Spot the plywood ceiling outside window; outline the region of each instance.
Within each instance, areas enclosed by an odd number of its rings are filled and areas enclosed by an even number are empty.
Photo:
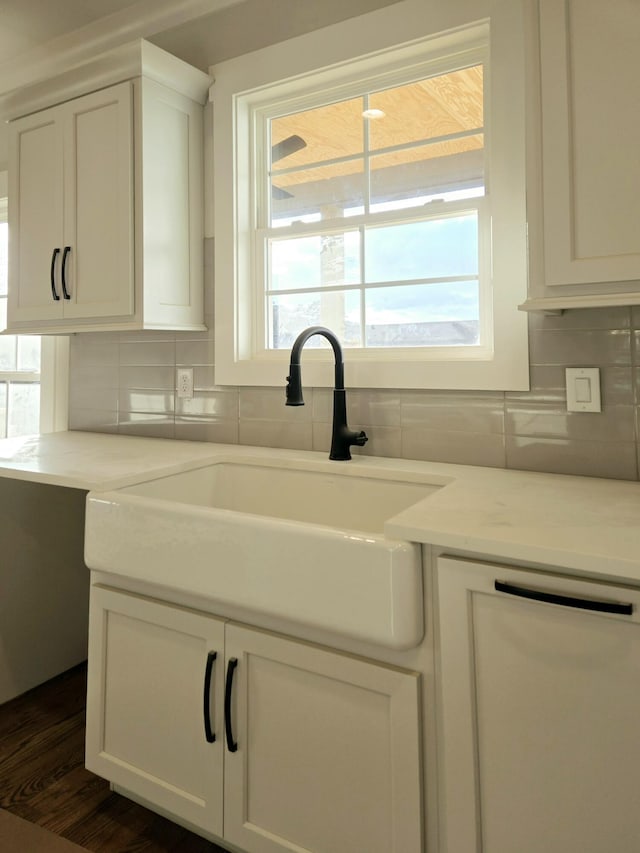
[[[378,162],[386,167],[393,165],[395,160],[398,165],[481,149],[483,144],[483,66],[476,66],[371,94],[368,107],[383,110],[384,118],[369,119],[370,151],[410,145],[415,147],[385,154]],[[272,144],[276,144],[294,135],[302,136],[307,146],[273,164],[273,173],[279,186],[284,187],[319,179],[318,171],[299,169],[305,166],[348,156],[361,155],[363,151],[363,98],[357,98],[272,120],[271,124]],[[322,179],[362,171],[362,159],[322,167]],[[473,130],[480,132],[462,138],[435,142],[440,138]],[[279,169],[288,170],[294,168],[301,170],[278,175]],[[372,168],[376,169],[376,160],[372,159]],[[425,145],[431,139],[435,143]]]

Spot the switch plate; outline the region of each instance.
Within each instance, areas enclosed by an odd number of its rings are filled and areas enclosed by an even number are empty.
[[[188,399],[193,398],[193,368],[177,368],[176,383],[177,394],[178,398]]]
[[[600,368],[566,368],[567,411],[574,412],[601,412],[600,380]]]

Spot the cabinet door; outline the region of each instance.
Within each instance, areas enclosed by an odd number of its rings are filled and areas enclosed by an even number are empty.
[[[96,586],[91,588],[87,722],[86,765],[92,771],[177,817],[218,836],[222,835],[223,722],[222,695],[224,622],[192,611]],[[208,739],[205,716],[211,722]]]
[[[153,80],[143,79],[140,84],[142,133],[141,154],[142,183],[141,201],[144,212],[143,245],[143,263],[139,272],[140,280],[144,282],[144,313],[146,322],[159,328],[189,326],[197,317],[197,298],[202,292],[203,246],[202,212],[204,183],[202,160],[203,118],[202,106]],[[158,138],[163,140],[162,147],[157,144]]]
[[[545,279],[549,286],[640,280],[640,156],[640,16],[637,3],[631,0],[540,0],[540,39]]]
[[[8,309],[10,321],[23,321],[58,318],[62,313],[62,296],[59,279],[63,241],[63,121],[59,109],[53,108],[13,122],[9,126],[10,161],[9,250],[9,302]],[[56,295],[52,291],[52,279]]]
[[[275,853],[279,851],[314,853],[421,853],[420,744],[418,714],[418,675],[367,662],[302,643],[234,625],[226,625],[226,666],[237,660],[229,721],[238,750],[225,753],[225,839],[251,853]]]
[[[127,82],[71,101],[63,106],[65,117],[65,232],[63,257],[66,290],[70,298],[63,300],[65,319],[129,315],[134,311],[133,136],[132,84]]]
[[[638,712],[640,708],[640,592],[543,574],[451,559],[438,560],[438,588],[440,651],[440,731],[444,852],[449,853],[590,853],[637,850],[640,843],[640,813],[637,800],[640,787],[640,739],[638,735]],[[613,615],[570,606],[567,596],[593,607],[595,601],[631,603],[632,615]],[[563,605],[520,597],[531,592],[565,596]],[[507,584],[511,593],[497,591],[495,582]]]

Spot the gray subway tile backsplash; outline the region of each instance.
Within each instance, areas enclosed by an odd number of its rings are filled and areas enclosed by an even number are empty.
[[[227,444],[239,444],[239,426],[237,420],[219,420],[210,418],[193,416],[183,416],[177,415],[175,421],[175,438],[181,440],[203,441]]]
[[[516,469],[619,479],[636,480],[638,476],[636,453],[636,446],[634,442],[605,442],[578,440],[561,438],[547,438],[524,436],[507,436],[506,446],[507,454],[507,467]]]
[[[504,434],[504,394],[460,392],[454,395],[440,392],[406,392],[401,401],[401,423],[403,427],[420,427],[424,426],[433,431],[448,432],[460,432],[482,434]]]
[[[175,364],[180,365],[192,366],[199,365],[213,365],[213,342],[209,337],[204,337],[200,339],[182,339],[176,340],[175,348]],[[206,333],[196,333],[204,336]]]
[[[125,388],[121,388],[119,393],[118,408],[119,413],[152,413],[168,415],[173,415],[175,395],[172,390]]]
[[[631,355],[631,332],[627,329],[586,330],[574,329],[533,329],[530,336],[530,359],[532,364],[543,365],[588,366],[615,365],[625,365],[630,363]]]
[[[145,341],[122,341],[119,346],[119,364],[129,366],[152,366],[161,365],[174,366],[176,362],[176,345],[175,340],[154,340]]]
[[[555,403],[521,400],[516,402],[507,401],[506,433],[513,435],[540,437],[554,437],[572,440],[591,440],[609,442],[635,442],[634,406],[606,406],[601,413],[587,413],[567,412],[565,407]]]
[[[110,409],[92,408],[82,408],[77,407],[70,408],[69,417],[69,429],[105,433],[118,433],[117,408]]]
[[[402,429],[402,454],[403,458],[492,467],[505,467],[505,436],[500,433],[478,433],[463,431],[435,431],[426,426],[414,426]]]
[[[176,415],[183,417],[191,417],[196,416],[201,419],[208,418],[217,422],[223,421],[232,422],[236,421],[238,417],[238,393],[233,389],[216,389],[200,391],[196,389],[192,398],[176,398]]]
[[[301,450],[313,450],[313,433],[311,421],[301,422],[296,422],[269,420],[239,420],[239,444]]]
[[[268,421],[282,421],[294,424],[302,422],[310,422],[313,408],[313,392],[305,389],[305,406],[285,407],[285,393],[283,388],[244,387],[239,389],[239,417],[241,422],[257,420]]]
[[[640,307],[574,310],[558,316],[530,315],[531,390],[527,392],[478,392],[353,389],[348,392],[348,418],[351,428],[366,430],[370,440],[364,448],[353,448],[353,453],[614,478],[638,479],[640,412]],[[146,435],[189,440],[329,451],[332,398],[331,389],[305,389],[305,407],[285,408],[283,388],[225,388],[215,385],[213,332],[131,332],[78,335],[71,337],[69,422],[72,429]],[[566,413],[565,372],[567,366],[600,367],[603,413]],[[176,366],[194,367],[194,399],[181,401],[175,394]],[[212,288],[207,288],[208,324],[212,328]],[[204,271],[211,281],[211,262]]]

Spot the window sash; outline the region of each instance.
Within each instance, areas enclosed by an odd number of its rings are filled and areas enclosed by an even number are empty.
[[[268,305],[270,297],[290,294],[341,293],[360,291],[362,341],[360,347],[349,347],[349,357],[373,357],[395,360],[407,358],[407,352],[414,360],[437,361],[445,358],[460,361],[490,358],[492,351],[492,324],[490,266],[490,231],[491,227],[489,201],[486,196],[472,201],[443,202],[434,213],[417,217],[416,209],[322,221],[317,223],[297,223],[289,228],[271,228],[256,230],[253,242],[253,267],[256,271],[258,281],[265,283],[262,287],[255,286],[253,294],[254,338],[253,358],[269,359],[283,350],[270,347],[271,331]],[[459,275],[373,281],[362,280],[362,263],[360,281],[340,284],[323,284],[291,288],[273,288],[269,279],[269,248],[271,240],[289,239],[298,236],[322,236],[354,230],[413,222],[437,221],[465,213],[476,213],[478,229],[478,275]],[[479,305],[478,332],[478,344],[381,347],[367,345],[364,312],[365,292],[385,287],[400,287],[423,284],[457,283],[477,280]],[[360,252],[362,252],[362,237],[360,237]]]
[[[399,59],[398,65],[381,72],[374,72],[370,69],[351,81],[335,82],[332,69],[314,76],[305,88],[301,83],[296,95],[291,96],[289,80],[272,88],[270,97],[260,90],[253,97],[247,93],[235,102],[239,135],[247,134],[254,161],[251,170],[251,207],[255,217],[250,228],[263,229],[269,221],[271,198],[270,184],[271,158],[270,122],[275,119],[360,97],[367,98],[370,93],[405,85],[477,65],[483,65],[486,72],[489,68],[489,53],[485,35],[481,32],[472,37],[470,28],[467,45],[420,61],[414,61],[408,64]],[[365,143],[364,158],[386,154],[388,149],[369,150]],[[388,152],[415,146],[416,142],[406,146],[390,146]],[[485,187],[490,179],[487,173],[489,157],[485,155]],[[487,73],[484,77],[484,100],[487,104]],[[322,95],[324,77],[328,77],[325,96]],[[484,126],[473,130],[475,134],[484,133]],[[290,170],[276,170],[272,174],[284,174]],[[441,139],[424,140],[426,144],[432,144]],[[323,161],[320,166],[333,161]],[[347,161],[354,158],[338,158]],[[313,168],[312,163],[304,168]]]
[[[369,146],[368,122],[363,123],[363,150],[357,154],[286,168],[275,168],[271,161],[272,142],[270,130],[273,119],[360,97],[366,110],[370,95],[376,94],[371,78],[348,87],[341,87],[340,97],[323,98],[314,93],[298,99],[294,106],[288,101],[284,110],[279,100],[250,109],[249,124],[257,144],[253,149],[253,183],[255,222],[250,239],[253,276],[253,357],[264,358],[282,349],[273,347],[269,305],[272,298],[293,294],[360,293],[360,346],[349,347],[350,354],[362,354],[364,350],[374,350],[384,358],[393,357],[395,350],[403,356],[410,350],[412,359],[438,360],[442,358],[469,359],[490,357],[492,330],[489,245],[490,203],[486,193],[488,155],[483,149],[483,184],[480,195],[455,201],[440,201],[433,212],[417,205],[392,210],[371,212],[370,174],[372,156],[432,145],[451,139],[484,134],[484,126],[424,139],[374,149]],[[366,294],[375,288],[467,281],[478,281],[479,316],[478,321],[479,342],[460,346],[413,346],[409,345],[375,347],[368,345],[365,314]],[[364,258],[366,231],[378,227],[437,221],[459,214],[476,214],[478,231],[478,274],[473,276],[458,275],[433,277],[425,276],[410,280],[395,279],[385,282],[367,280]],[[364,213],[307,222],[296,220],[285,225],[272,223],[272,181],[280,176],[310,169],[355,161],[363,163]],[[307,236],[318,237],[356,232],[359,245],[359,282],[290,288],[274,287],[271,275],[271,247],[276,242]],[[378,78],[379,90],[408,85],[428,77],[435,77],[478,65],[487,68],[488,56],[484,46],[464,51],[464,61],[433,60],[428,63],[430,74],[415,71],[391,74]]]

